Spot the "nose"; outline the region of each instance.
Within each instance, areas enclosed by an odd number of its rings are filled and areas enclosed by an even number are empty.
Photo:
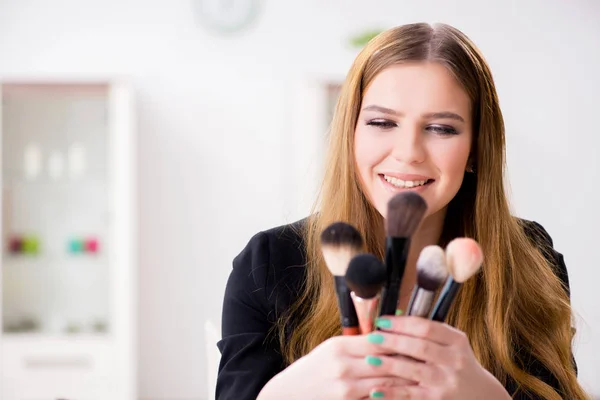
[[[402,129],[397,129],[393,148],[392,151],[392,157],[401,162],[408,164],[418,164],[425,161],[427,152],[425,148],[423,135],[420,127],[415,124],[413,125],[403,124]]]

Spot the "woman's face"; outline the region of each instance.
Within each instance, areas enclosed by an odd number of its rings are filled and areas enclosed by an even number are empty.
[[[368,197],[376,209],[386,218],[387,202],[397,193],[410,190],[418,192],[429,205],[426,217],[440,212],[445,213],[445,208],[461,187],[470,152],[472,139],[471,106],[469,97],[449,71],[443,65],[436,63],[412,63],[391,66],[379,73],[371,83],[364,94],[355,132],[355,157],[361,181]]]

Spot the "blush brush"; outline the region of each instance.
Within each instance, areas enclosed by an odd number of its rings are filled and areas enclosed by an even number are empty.
[[[380,299],[382,287],[386,279],[386,269],[383,263],[373,255],[368,253],[364,253],[356,256],[352,259],[347,269],[345,277],[348,287],[352,290],[351,295],[357,313],[361,331],[362,334],[371,333],[374,328],[374,320],[377,315],[377,311]]]
[[[411,191],[398,193],[388,203],[386,225],[385,261],[386,271],[386,284],[383,290],[379,315],[395,315],[400,293],[400,289],[410,247],[411,237],[419,226],[427,210],[427,205],[424,199],[416,193]]]
[[[477,242],[470,238],[456,238],[450,242],[446,248],[446,260],[450,276],[448,278],[428,319],[439,321],[445,321],[451,306],[462,284],[476,274],[481,268],[483,261],[483,253],[481,248]]]
[[[362,251],[363,241],[361,234],[355,227],[350,224],[342,222],[337,222],[328,226],[321,234],[320,240],[322,253],[326,264],[334,279],[334,284],[340,312],[343,335],[356,335],[360,334],[360,329],[358,319],[350,293],[350,289],[346,285],[345,277],[350,261],[354,256]]]
[[[417,261],[417,281],[410,300],[408,308],[408,314],[423,317],[427,317],[430,311],[437,290],[441,287],[448,276],[448,270],[446,265],[445,252],[440,246],[435,245],[425,246],[421,252]]]

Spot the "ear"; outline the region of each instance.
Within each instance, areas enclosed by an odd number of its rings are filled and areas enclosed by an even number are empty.
[[[475,169],[473,161],[471,156],[470,155],[468,161],[467,159],[467,164],[465,170],[468,173],[475,173]]]

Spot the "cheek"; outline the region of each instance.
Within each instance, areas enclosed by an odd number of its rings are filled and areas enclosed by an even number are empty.
[[[357,166],[362,178],[365,179],[369,178],[373,167],[377,166],[386,156],[389,152],[387,143],[380,138],[363,131],[361,129],[357,129],[355,133],[355,142],[354,149]]]
[[[430,154],[434,162],[441,174],[445,184],[451,187],[460,187],[465,171],[470,151],[470,138],[466,135],[463,137],[458,137],[451,141],[449,140],[445,143],[442,142],[432,148]]]

